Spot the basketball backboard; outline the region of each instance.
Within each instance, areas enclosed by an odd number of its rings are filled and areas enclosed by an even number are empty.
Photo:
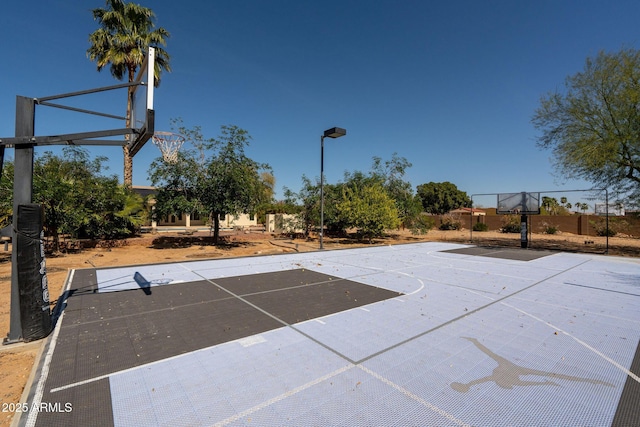
[[[155,48],[149,47],[148,52],[138,74],[133,82],[37,98],[18,96],[16,111],[16,122],[28,121],[35,122],[35,106],[45,106],[73,112],[92,115],[117,120],[122,123],[121,127],[89,131],[41,136],[32,134],[23,136],[11,137],[0,137],[0,146],[28,145],[32,146],[47,145],[129,145],[131,155],[135,154],[152,136],[154,132],[154,111],[153,106],[154,86]],[[111,113],[91,110],[57,102],[59,100],[79,97],[83,98],[87,95],[122,89],[128,89],[131,102],[131,108],[128,117]],[[128,140],[99,139],[122,135],[129,135]],[[30,107],[24,107],[28,103]]]
[[[155,74],[155,48],[149,47],[147,55],[134,82],[139,84],[131,87],[131,107],[129,127],[133,129],[137,133],[130,135],[129,152],[131,156],[135,155],[154,134],[154,108],[153,104],[154,100]]]
[[[540,193],[534,193],[522,192],[520,193],[502,193],[497,195],[497,214],[540,214]]]

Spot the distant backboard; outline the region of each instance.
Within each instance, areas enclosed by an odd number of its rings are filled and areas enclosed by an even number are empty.
[[[497,195],[497,214],[540,214],[540,193],[534,193],[523,192],[519,193],[503,193]]]
[[[596,215],[605,216],[603,215],[612,216],[625,216],[625,208],[623,204],[619,203],[612,204],[600,203],[596,203],[594,206],[594,210]]]
[[[135,155],[153,135],[154,131],[154,108],[153,104],[154,100],[155,66],[155,49],[149,46],[147,55],[139,70],[134,82],[139,84],[132,87],[131,94],[132,106],[130,114],[130,127],[134,129],[136,133],[131,135],[129,146],[131,156]]]

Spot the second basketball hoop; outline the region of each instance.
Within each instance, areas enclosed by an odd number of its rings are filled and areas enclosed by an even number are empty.
[[[152,138],[153,142],[160,150],[164,159],[168,163],[176,163],[178,159],[178,153],[185,140],[184,136],[170,132],[158,131],[153,134]]]

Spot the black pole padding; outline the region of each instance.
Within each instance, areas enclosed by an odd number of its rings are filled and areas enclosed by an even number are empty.
[[[528,233],[527,224],[528,220],[526,214],[522,214],[524,215],[521,215],[521,248],[528,248]]]
[[[49,303],[49,295],[44,248],[43,220],[44,216],[42,206],[38,204],[22,204],[18,207],[16,248],[18,252],[18,282],[20,299],[20,315],[22,327],[22,337],[24,341],[34,341],[45,337],[51,332],[52,326],[51,315]]]

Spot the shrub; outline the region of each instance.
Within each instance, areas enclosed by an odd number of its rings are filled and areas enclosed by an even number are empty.
[[[520,216],[518,215],[506,215],[501,220],[502,224],[502,228],[499,230],[503,233],[520,233],[521,229]]]
[[[488,225],[485,223],[477,223],[473,225],[473,231],[477,231],[484,232],[488,231]]]
[[[424,235],[435,226],[435,221],[432,217],[425,214],[419,214],[414,218],[408,221],[407,225],[410,229],[412,234],[417,235]]]
[[[552,225],[550,225],[545,228],[545,233],[547,234],[551,234],[551,235],[555,234],[559,231],[557,227]]]
[[[618,218],[609,218],[609,223],[608,234],[607,231],[607,223],[605,217],[601,217],[589,222],[593,227],[595,231],[598,236],[607,236],[612,237],[619,233],[626,232],[630,227],[628,222],[622,219]]]
[[[546,222],[544,222],[540,225],[542,226],[543,233],[553,235],[559,232],[559,227],[556,225],[550,224]]]
[[[441,230],[460,230],[462,226],[462,222],[461,221],[460,216],[450,214],[446,214],[441,217],[441,224],[439,228]]]

